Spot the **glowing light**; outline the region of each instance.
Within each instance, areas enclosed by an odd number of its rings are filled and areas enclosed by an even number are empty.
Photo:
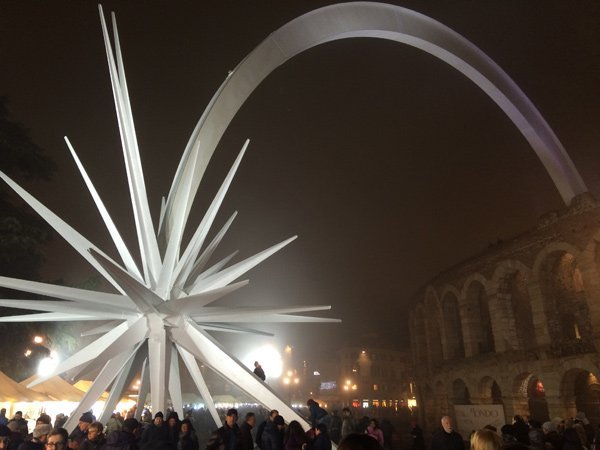
[[[29,357],[32,353],[33,352],[29,349],[26,349],[25,353],[24,354],[25,357]]]
[[[283,369],[283,363],[281,355],[273,346],[266,345],[257,349],[256,349],[243,358],[243,362],[245,366],[253,369],[255,360],[259,362],[264,370],[267,377],[270,378],[278,378],[282,375]]]
[[[409,398],[407,401],[407,406],[411,409],[416,407],[417,406],[417,402],[416,399],[412,398],[413,399]]]
[[[43,337],[39,336],[35,336],[33,340],[34,343],[39,344],[43,343],[44,340]]]
[[[49,375],[54,372],[59,363],[58,358],[48,357],[44,357],[40,362],[38,368],[38,375],[43,376]]]

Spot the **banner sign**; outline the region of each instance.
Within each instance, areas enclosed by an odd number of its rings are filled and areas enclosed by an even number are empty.
[[[496,427],[499,433],[501,427],[506,424],[503,405],[495,404],[486,404],[484,405],[454,405],[456,421],[456,429],[462,436],[464,440],[468,440],[471,433],[482,428],[487,425],[492,425]]]

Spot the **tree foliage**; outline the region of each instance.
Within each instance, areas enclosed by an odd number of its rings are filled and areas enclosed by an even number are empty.
[[[42,250],[42,245],[50,239],[51,233],[50,227],[26,205],[19,201],[3,182],[0,186],[0,275],[31,280],[39,280],[39,271],[44,261]],[[49,180],[56,166],[33,141],[29,130],[21,124],[11,119],[6,97],[0,97],[0,170],[19,183],[41,179]],[[34,323],[26,324],[0,324],[0,369],[12,378],[20,379],[32,373],[39,358],[45,355],[44,349],[32,346],[33,337],[38,334],[46,335],[46,325]],[[3,298],[32,298],[32,295],[3,289],[0,293]],[[14,314],[16,310],[0,309],[0,315]],[[33,351],[28,359],[23,355],[28,348]]]

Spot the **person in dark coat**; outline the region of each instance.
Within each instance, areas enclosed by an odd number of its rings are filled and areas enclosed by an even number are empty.
[[[232,408],[227,411],[225,423],[222,427],[216,430],[212,433],[206,446],[206,450],[242,450],[242,438],[240,429],[237,424],[238,414],[237,410]]]
[[[411,422],[411,429],[410,433],[413,437],[413,443],[412,450],[425,450],[425,443],[422,429],[418,425],[417,421],[413,420]]]
[[[173,411],[169,415],[167,419],[168,435],[168,439],[169,443],[171,443],[173,447],[177,446],[179,440],[180,428],[180,421],[177,412]]]
[[[255,368],[253,372],[254,374],[264,382],[266,380],[266,376],[264,371],[262,367],[257,360],[254,363]]]
[[[285,424],[284,420],[282,416],[278,415],[274,419],[273,421],[267,423],[264,430],[262,434],[261,445],[261,450],[284,450],[284,428]]]
[[[101,422],[96,421],[91,424],[88,428],[87,437],[80,445],[79,450],[101,450],[105,443],[106,439],[103,433],[104,427]]]
[[[52,429],[51,425],[45,424],[39,424],[34,428],[32,438],[30,441],[26,441],[20,444],[17,450],[44,450],[45,443],[48,435]]]
[[[86,439],[87,435],[87,431],[90,425],[94,420],[93,416],[91,412],[85,412],[79,419],[79,423],[77,427],[70,433],[69,438],[69,447],[78,448],[81,443]]]
[[[184,419],[181,423],[181,427],[179,436],[179,440],[177,444],[177,450],[199,450],[199,445],[197,436],[194,427],[189,419]]]
[[[285,432],[284,443],[284,450],[305,450],[308,445],[308,440],[304,431],[302,427],[298,421],[294,420],[290,422],[288,427]]]
[[[514,435],[518,442],[523,443],[521,444],[529,445],[529,427],[523,418],[519,415],[515,415],[513,419],[513,425]]]
[[[563,450],[584,450],[584,448],[577,432],[574,428],[566,428],[563,434],[564,443],[563,441]]]
[[[134,418],[124,420],[121,430],[113,430],[107,438],[102,450],[138,450],[138,446],[136,440],[136,433],[139,431],[141,424]]]
[[[312,450],[331,450],[332,448],[331,440],[328,434],[327,430],[327,426],[323,423],[319,423],[315,428],[315,437],[312,446]]]
[[[252,430],[256,424],[256,418],[254,412],[248,412],[245,417],[244,423],[240,427],[241,434],[242,440],[242,450],[254,450],[254,441],[252,435]]]
[[[453,425],[451,417],[447,416],[443,416],[441,420],[442,428],[435,433],[434,434],[430,446],[430,450],[465,450],[465,447],[463,439],[461,435],[453,429]]]
[[[271,410],[267,419],[260,424],[257,429],[255,437],[255,441],[258,447],[261,447],[262,441],[262,435],[266,426],[268,423],[273,421],[279,414],[280,413],[276,410]]]
[[[164,414],[160,411],[156,413],[152,424],[151,424],[143,431],[142,436],[140,440],[140,447],[144,447],[148,444],[152,444],[153,449],[156,443],[169,443],[169,431],[167,426],[164,421]]]

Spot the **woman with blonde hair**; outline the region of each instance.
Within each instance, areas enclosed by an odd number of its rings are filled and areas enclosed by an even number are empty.
[[[482,429],[477,431],[471,436],[470,443],[470,450],[500,450],[502,446],[502,443],[499,435],[496,433],[488,429]]]

